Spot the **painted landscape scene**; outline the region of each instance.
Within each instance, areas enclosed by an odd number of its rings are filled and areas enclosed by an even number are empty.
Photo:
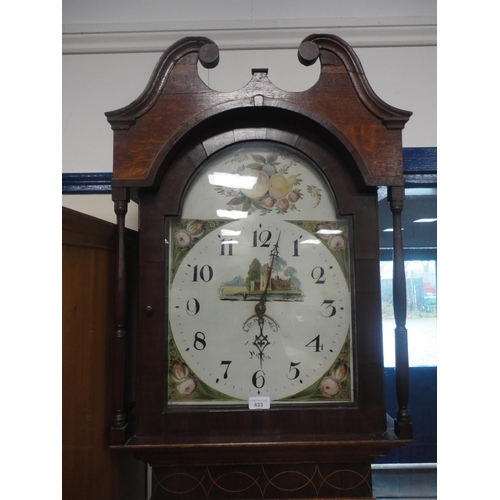
[[[261,299],[262,295],[266,292],[266,299],[269,301],[302,301],[304,295],[300,287],[300,280],[296,277],[297,272],[295,268],[286,265],[286,261],[278,257],[270,276],[269,269],[269,264],[262,264],[256,257],[251,263],[246,277],[238,276],[234,277],[231,281],[227,281],[222,284],[219,289],[219,298],[222,300],[244,300],[257,301]]]

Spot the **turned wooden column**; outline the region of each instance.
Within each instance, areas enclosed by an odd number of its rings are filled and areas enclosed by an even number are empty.
[[[115,321],[115,327],[112,345],[112,415],[111,444],[123,444],[125,440],[125,433],[127,425],[127,418],[125,406],[125,388],[127,347],[126,308],[127,304],[125,242],[125,218],[128,208],[129,198],[127,189],[113,190],[114,209],[117,219],[117,245],[115,301],[114,309]]]
[[[406,324],[407,305],[406,300],[406,285],[404,264],[401,217],[404,199],[404,187],[389,187],[388,194],[388,199],[393,217],[393,298],[395,322],[395,368],[396,390],[398,405],[397,415],[394,424],[396,435],[402,439],[410,439],[414,435],[408,406],[409,398],[409,375],[408,338]]]

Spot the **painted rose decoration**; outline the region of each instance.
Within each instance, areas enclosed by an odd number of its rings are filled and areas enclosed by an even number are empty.
[[[176,242],[179,247],[184,248],[189,248],[194,244],[196,240],[203,236],[205,232],[205,224],[198,220],[196,220],[189,223],[186,228],[180,229],[174,233],[174,237]]]
[[[328,397],[333,397],[341,393],[342,388],[342,384],[348,377],[350,372],[348,366],[344,363],[339,363],[333,367],[329,375],[325,376],[320,383],[320,387],[323,394]]]
[[[196,390],[197,384],[196,379],[190,375],[189,368],[188,370],[187,366],[177,361],[175,361],[172,365],[170,372],[171,377],[177,384],[177,390],[181,395],[186,396],[192,394]]]

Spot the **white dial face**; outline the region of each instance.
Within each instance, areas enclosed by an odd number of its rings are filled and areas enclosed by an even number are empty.
[[[269,397],[271,401],[287,403],[352,402],[353,394],[350,372],[352,364],[350,270],[348,222],[337,218],[332,196],[315,167],[289,149],[266,143],[248,143],[245,148],[233,148],[209,161],[190,188],[180,220],[169,222],[169,279],[168,404],[219,404],[240,403],[252,397]],[[248,180],[258,180],[252,187],[233,187]]]

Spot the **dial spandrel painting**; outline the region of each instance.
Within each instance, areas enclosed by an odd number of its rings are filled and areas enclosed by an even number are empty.
[[[252,397],[268,397],[272,404],[316,404],[329,403],[348,404],[354,401],[351,293],[350,220],[338,217],[333,195],[316,166],[307,158],[288,146],[269,142],[248,142],[228,147],[208,158],[191,184],[185,198],[180,219],[167,219],[167,281],[168,321],[166,381],[167,405],[220,404],[244,404]]]

